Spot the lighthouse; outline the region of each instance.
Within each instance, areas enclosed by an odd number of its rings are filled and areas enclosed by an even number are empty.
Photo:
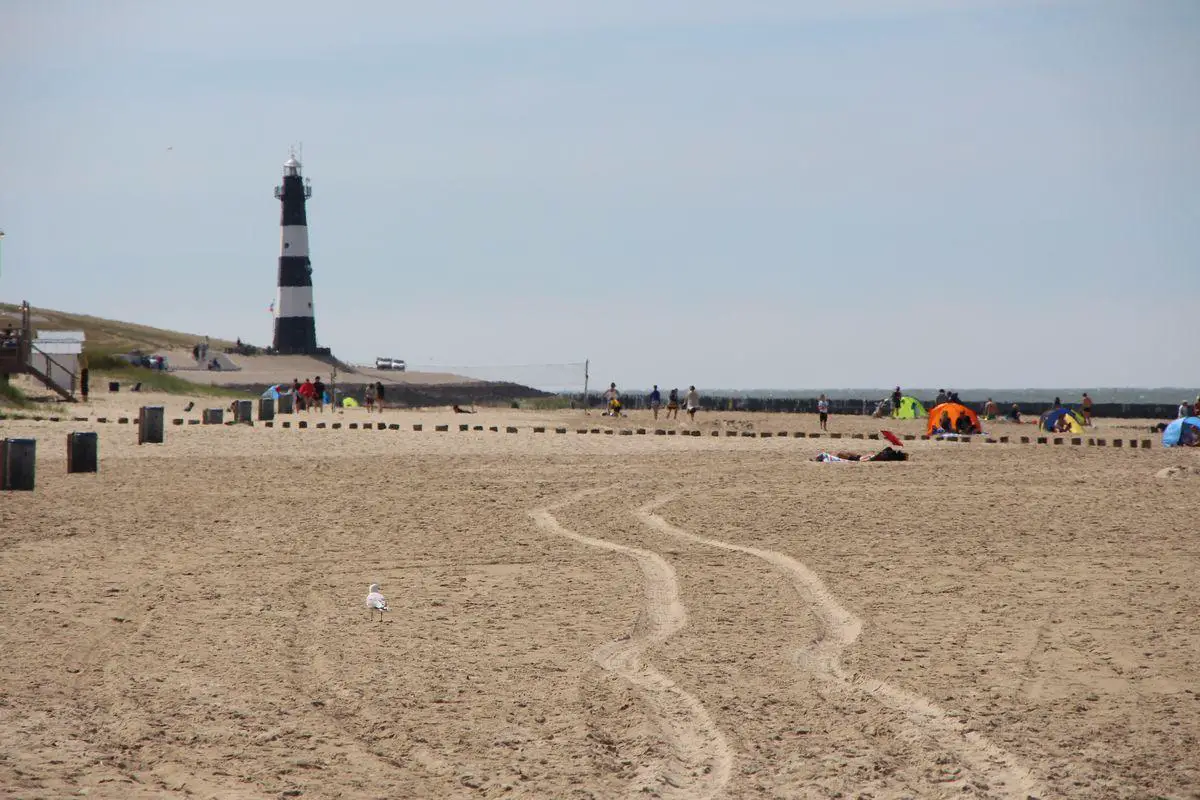
[[[274,310],[274,351],[280,354],[316,354],[321,352],[317,347],[313,301],[313,297],[305,205],[311,194],[311,188],[301,175],[301,165],[293,154],[285,163],[282,185],[275,188],[275,196],[281,203],[281,247],[278,269],[278,292]]]

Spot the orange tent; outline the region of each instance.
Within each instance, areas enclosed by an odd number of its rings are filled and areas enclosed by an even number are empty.
[[[972,433],[980,433],[982,429],[976,412],[961,404],[948,402],[940,404],[929,410],[927,429],[927,434],[932,435],[936,429],[940,427],[949,432],[954,432],[958,430],[958,419],[964,415],[970,420],[972,427]],[[949,429],[941,424],[944,414],[949,420]]]

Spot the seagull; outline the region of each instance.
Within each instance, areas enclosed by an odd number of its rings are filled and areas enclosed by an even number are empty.
[[[381,592],[378,584],[372,583],[369,587],[369,593],[366,598],[365,604],[370,610],[373,620],[373,615],[376,610],[380,612],[380,621],[383,622],[383,613],[391,610],[387,600]]]

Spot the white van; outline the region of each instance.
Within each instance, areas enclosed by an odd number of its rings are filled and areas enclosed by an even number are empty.
[[[406,371],[406,364],[405,360],[380,357],[376,359],[376,369],[385,370],[389,370]]]

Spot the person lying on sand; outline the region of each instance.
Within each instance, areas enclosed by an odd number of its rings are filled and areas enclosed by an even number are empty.
[[[818,462],[837,461],[908,461],[908,453],[901,450],[896,450],[889,446],[874,454],[863,454],[846,451],[840,451],[832,454],[823,452],[813,459]]]
[[[453,412],[457,414],[471,414],[476,413],[472,410],[468,410],[462,409],[459,405],[455,404],[453,407]]]

